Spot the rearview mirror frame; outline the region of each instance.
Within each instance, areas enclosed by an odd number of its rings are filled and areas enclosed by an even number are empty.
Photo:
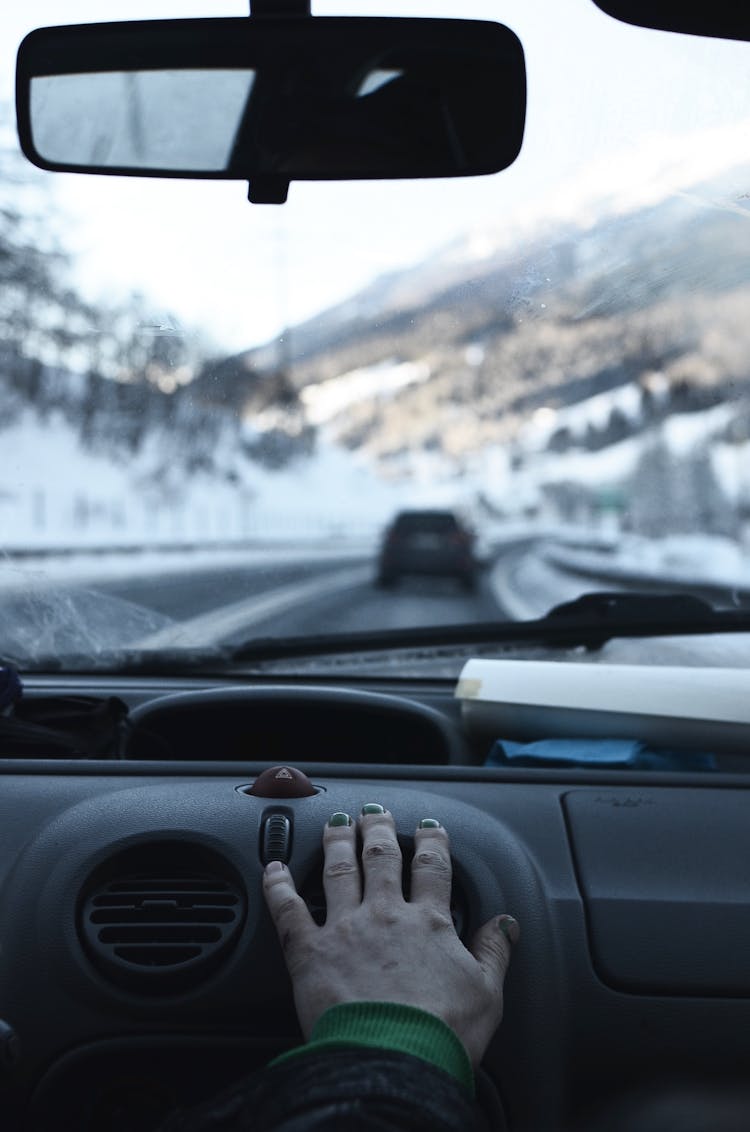
[[[46,170],[124,176],[249,180],[251,200],[283,201],[290,180],[350,180],[488,175],[510,166],[521,150],[526,114],[526,73],[522,45],[511,29],[492,21],[414,18],[263,16],[122,22],[36,29],[25,38],[18,51],[16,77],[17,124],[22,151],[32,163]],[[225,168],[174,168],[81,160],[62,160],[59,153],[40,152],[32,98],[34,81],[76,76],[93,80],[108,76],[221,71],[249,73],[251,80]],[[293,132],[278,108],[282,89],[292,118],[298,105],[307,116],[303,146],[273,167],[257,138],[259,124],[273,139]],[[339,71],[351,64],[353,74],[374,73],[398,58],[408,61],[382,93],[368,94],[369,108],[360,114],[365,99],[359,88],[353,90],[346,71],[338,87]],[[83,125],[89,123],[91,102],[72,103]],[[310,76],[324,88],[320,102],[325,114],[317,119],[316,88]],[[356,129],[357,117],[367,125],[361,147]],[[390,102],[380,121],[371,104]],[[425,115],[428,131],[418,116],[426,107],[432,117]],[[40,103],[55,108],[54,94]],[[47,136],[58,137],[53,125]]]

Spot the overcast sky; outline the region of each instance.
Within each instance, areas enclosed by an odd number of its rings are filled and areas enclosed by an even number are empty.
[[[56,196],[69,220],[65,239],[78,252],[77,277],[89,294],[113,295],[135,287],[153,298],[155,311],[203,324],[225,349],[238,349],[269,339],[287,322],[295,322],[344,297],[384,271],[415,262],[467,230],[514,230],[534,215],[584,216],[593,199],[609,196],[636,199],[700,177],[700,169],[719,170],[740,156],[750,156],[750,44],[708,42],[625,27],[602,14],[590,0],[467,0],[398,3],[331,0],[313,5],[318,14],[459,15],[501,19],[516,31],[525,47],[529,79],[529,110],[523,153],[514,167],[491,178],[407,183],[292,184],[288,203],[282,207],[249,205],[244,183],[168,181],[54,175]],[[0,95],[10,99],[16,48],[25,33],[38,25],[97,20],[246,14],[246,4],[220,0],[30,0],[21,6],[6,2],[1,9]],[[700,148],[686,140],[693,134],[701,139]]]

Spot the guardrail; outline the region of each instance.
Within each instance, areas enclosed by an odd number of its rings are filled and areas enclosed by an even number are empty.
[[[657,593],[687,591],[712,603],[737,608],[750,607],[750,583],[732,579],[701,578],[678,572],[671,574],[644,569],[638,570],[629,565],[611,560],[611,551],[603,550],[600,556],[592,549],[582,552],[578,549],[561,545],[546,544],[541,551],[547,561],[566,573],[605,583],[613,582]]]
[[[348,549],[358,549],[368,553],[374,545],[374,540],[362,539],[345,540],[338,536],[331,535],[308,539],[298,538],[259,539],[171,542],[142,544],[111,544],[27,547],[0,547],[0,563],[4,560],[16,561],[85,556],[135,556],[153,553],[166,554],[179,554],[205,552],[224,552],[248,550],[330,549],[335,550],[343,545]]]

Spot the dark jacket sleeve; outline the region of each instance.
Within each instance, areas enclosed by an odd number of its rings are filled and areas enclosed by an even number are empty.
[[[344,1048],[336,1050],[312,1051],[271,1066],[232,1087],[191,1113],[176,1113],[163,1127],[161,1132],[353,1132],[466,1132],[489,1132],[490,1127],[481,1108],[455,1078],[418,1057],[396,1051]]]

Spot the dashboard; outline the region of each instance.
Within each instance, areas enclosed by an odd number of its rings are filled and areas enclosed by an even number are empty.
[[[0,1103],[7,1132],[69,1128],[89,1132],[152,1132],[172,1108],[196,1103],[300,1040],[287,977],[259,885],[265,859],[285,859],[314,915],[323,917],[321,831],[330,814],[377,800],[393,812],[406,860],[419,819],[437,816],[449,831],[454,861],[453,920],[465,941],[489,915],[508,910],[520,920],[523,933],[506,983],[506,1017],[486,1056],[479,1089],[496,1128],[581,1130],[672,1127],[659,1113],[686,1114],[680,1128],[693,1128],[703,1100],[711,1106],[713,1128],[747,1127],[747,1035],[750,1031],[750,801],[746,776],[721,769],[710,774],[482,766],[489,739],[466,731],[452,684],[426,681],[338,685],[53,677],[28,679],[27,697],[118,696],[129,708],[112,759],[0,759]],[[299,768],[313,786],[307,796],[250,792],[268,767]]]

